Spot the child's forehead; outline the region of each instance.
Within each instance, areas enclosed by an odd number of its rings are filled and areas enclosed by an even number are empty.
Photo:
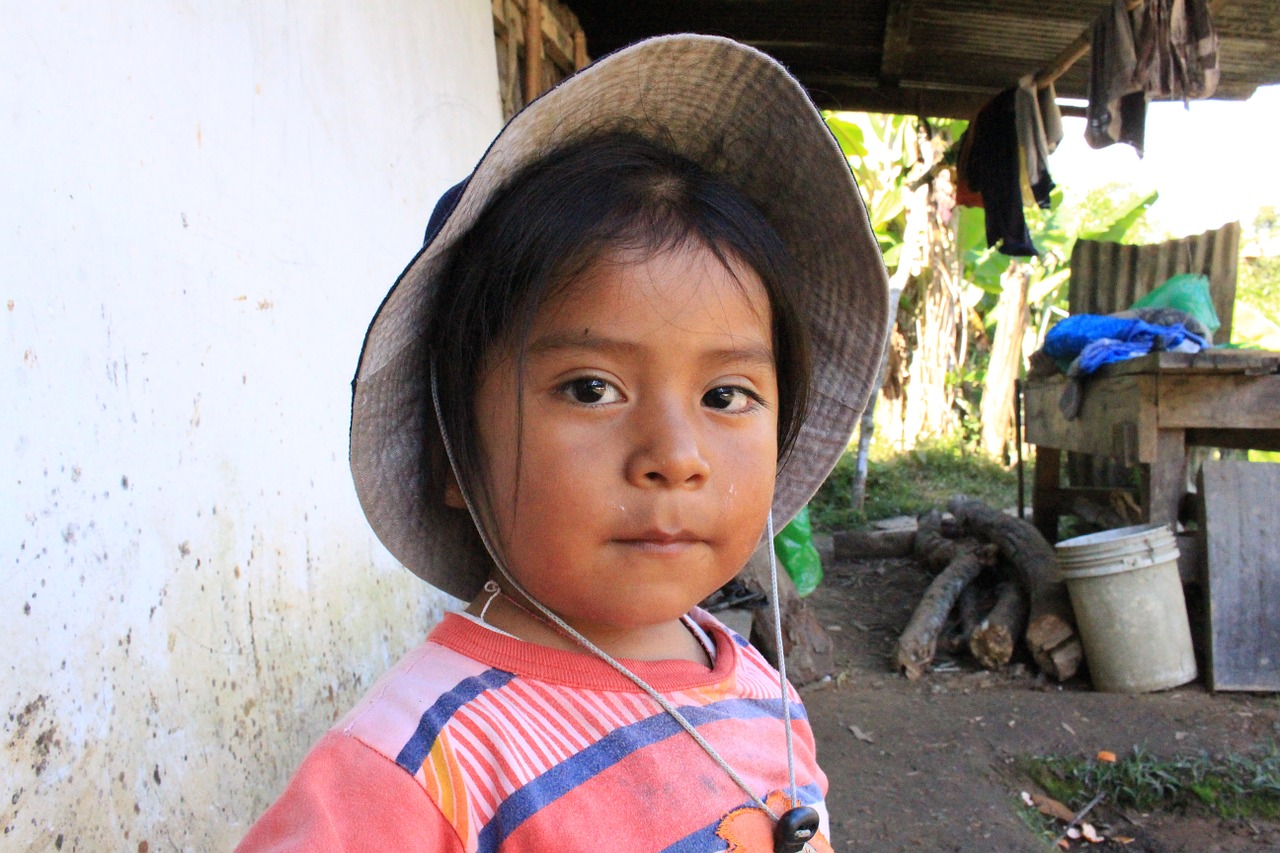
[[[768,325],[771,313],[769,295],[758,273],[732,253],[714,250],[701,241],[691,240],[675,246],[652,249],[618,248],[601,252],[562,284],[550,291],[535,309],[533,327],[573,325],[577,319],[593,318],[598,325],[622,325],[635,318],[630,314],[656,308],[657,313],[671,317],[698,312],[740,317],[744,310],[756,320]]]

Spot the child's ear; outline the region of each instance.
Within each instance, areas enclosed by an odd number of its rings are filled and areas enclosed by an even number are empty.
[[[447,475],[447,480],[444,487],[444,504],[450,508],[465,509],[466,505],[462,492],[455,475],[451,469]]]

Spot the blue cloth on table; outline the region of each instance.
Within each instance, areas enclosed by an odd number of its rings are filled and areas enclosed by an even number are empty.
[[[1061,365],[1075,361],[1075,372],[1086,375],[1109,363],[1125,360],[1152,352],[1179,349],[1202,349],[1211,346],[1206,339],[1190,331],[1183,324],[1155,325],[1138,319],[1101,315],[1082,314],[1070,316],[1058,323],[1046,335],[1043,351]]]

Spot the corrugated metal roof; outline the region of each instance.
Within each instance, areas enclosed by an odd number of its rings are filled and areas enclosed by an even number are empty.
[[[583,24],[591,54],[597,56],[649,35],[687,31],[727,35],[752,44],[774,55],[794,72],[821,107],[970,117],[993,95],[1025,75],[1044,69],[1109,6],[1109,0],[795,0],[646,0],[621,4],[612,0],[566,0]],[[1221,38],[1222,77],[1217,97],[1246,99],[1259,84],[1280,83],[1280,3],[1275,0],[1220,0],[1213,16]],[[1085,98],[1087,94],[1087,56],[1057,81],[1059,97]]]

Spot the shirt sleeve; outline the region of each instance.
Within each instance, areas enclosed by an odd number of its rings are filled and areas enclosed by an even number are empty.
[[[462,853],[464,848],[456,833],[418,782],[399,766],[355,738],[331,731],[312,749],[280,798],[268,808],[236,849],[236,853],[282,853],[288,851],[342,851],[346,853],[394,850],[406,853]]]

